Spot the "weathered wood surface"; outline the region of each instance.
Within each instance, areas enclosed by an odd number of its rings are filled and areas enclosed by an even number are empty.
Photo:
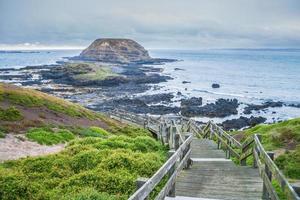
[[[193,160],[193,164],[191,168],[180,172],[176,182],[176,196],[201,198],[218,199],[234,199],[239,200],[246,199],[261,199],[262,195],[262,179],[260,178],[258,170],[250,167],[245,167],[236,165],[231,161],[225,159],[225,153],[217,148],[217,144],[210,140],[206,139],[194,139],[191,148],[192,149],[191,158]],[[216,158],[223,159],[225,160],[219,161],[216,159],[210,162],[208,158]],[[196,160],[201,158],[207,158],[200,161]]]

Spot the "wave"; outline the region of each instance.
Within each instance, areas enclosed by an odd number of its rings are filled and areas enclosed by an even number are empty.
[[[205,93],[219,95],[227,96],[231,96],[243,98],[252,98],[254,97],[249,97],[241,94],[227,93],[217,92],[213,92],[205,90],[193,89],[193,91],[195,91]]]

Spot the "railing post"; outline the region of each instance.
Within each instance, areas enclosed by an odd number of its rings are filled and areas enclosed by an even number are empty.
[[[229,147],[228,150],[227,149],[228,153],[228,154],[227,158],[230,159],[231,155],[230,149]],[[227,142],[229,146],[230,147],[231,147],[231,141],[229,140],[227,140]]]
[[[148,178],[141,177],[137,179],[136,182],[136,190],[140,189],[148,180]],[[147,197],[146,199],[148,199]]]
[[[187,161],[186,168],[185,166],[186,169],[190,168],[191,164],[192,166],[192,161],[190,157]],[[185,135],[185,140],[186,140],[191,136],[194,134],[188,133],[186,134]],[[190,143],[187,147],[187,149],[185,153],[186,153],[191,149],[191,145]]]
[[[272,177],[272,173],[269,168],[267,164],[265,164],[265,172],[267,177],[270,181],[271,183]],[[269,194],[266,187],[265,183],[263,183],[263,194],[262,199],[270,199],[269,196]],[[271,159],[272,160],[274,160],[274,154],[273,152],[269,152],[267,153],[268,155]]]
[[[212,139],[213,129],[213,128],[210,124],[210,130],[209,128],[210,132],[209,135],[209,139]]]
[[[166,143],[169,147],[170,149],[170,141],[169,143],[170,137],[170,126],[167,126],[166,129]]]
[[[221,143],[219,138],[220,136],[221,138],[221,134],[219,130],[217,133],[219,137],[217,138],[217,148],[220,149],[221,147]]]
[[[260,152],[258,151],[257,150],[256,144],[255,146],[254,144],[253,153],[253,168],[257,168],[257,164],[255,158],[255,152],[254,151],[256,151],[258,156],[260,156]],[[257,135],[258,140],[261,142],[261,135]]]
[[[180,145],[180,136],[178,132],[176,135],[175,133],[175,145],[174,146],[176,151],[179,147]]]
[[[172,185],[170,190],[167,196],[171,197],[175,197],[175,181],[173,185]],[[176,163],[176,161],[172,166],[169,171],[169,177],[171,177],[175,171]],[[170,150],[168,153],[169,159],[175,152],[174,150]]]

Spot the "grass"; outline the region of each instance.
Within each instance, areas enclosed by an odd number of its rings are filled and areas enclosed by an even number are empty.
[[[90,127],[85,129],[84,129],[79,132],[79,136],[80,135],[84,137],[106,137],[110,135],[110,133],[103,129],[99,127]]]
[[[275,162],[279,168],[288,178],[293,179],[300,179],[300,167],[299,169],[300,163],[300,117],[295,119],[289,120],[277,123],[271,124],[262,124],[246,130],[233,132],[232,134],[238,134],[242,135],[244,139],[254,134],[260,134],[262,137],[262,143],[265,149],[269,151],[281,150],[281,155],[277,155]]]
[[[107,67],[97,66],[93,66],[93,70],[90,72],[82,74],[77,75],[73,78],[77,79],[92,80],[104,80],[109,77],[111,77],[120,76],[117,74],[112,72],[111,68]]]
[[[6,134],[2,131],[0,129],[0,138],[5,138]]]
[[[107,200],[120,199],[127,199],[135,190],[137,177],[151,177],[166,159],[166,148],[149,136],[143,136],[131,137],[122,135],[114,136],[111,134],[108,138],[90,137],[72,140],[63,151],[57,154],[39,157],[26,158],[14,161],[8,161],[0,165],[0,199],[6,200],[21,199],[76,199],[80,200],[91,199],[103,199]]]
[[[27,107],[44,107],[48,109],[56,112],[65,114],[72,117],[85,117],[91,119],[96,119],[100,117],[100,114],[96,113],[84,108],[77,104],[72,103],[56,97],[48,95],[44,93],[35,90],[22,88],[8,84],[0,83],[0,101],[7,101],[13,105],[19,105]]]
[[[51,145],[66,142],[71,140],[75,138],[74,134],[68,130],[64,129],[56,129],[56,130],[49,128],[44,127],[42,128],[33,128],[29,129],[26,135],[27,138],[40,144]]]
[[[18,121],[22,119],[23,119],[22,113],[17,109],[13,106],[10,107],[6,109],[2,109],[0,106],[0,120],[7,121]]]

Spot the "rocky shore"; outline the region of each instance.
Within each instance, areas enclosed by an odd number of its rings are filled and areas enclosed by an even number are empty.
[[[0,69],[0,81],[2,81],[29,87],[77,102],[89,108],[99,111],[108,112],[114,109],[121,109],[140,114],[151,114],[155,115],[172,114],[180,114],[187,117],[191,117],[211,119],[225,119],[220,123],[226,130],[239,129],[265,122],[266,118],[253,116],[253,113],[263,111],[269,108],[280,107],[284,106],[282,102],[275,102],[269,101],[262,104],[249,104],[241,106],[243,104],[236,99],[218,99],[214,102],[204,102],[201,97],[189,97],[182,95],[181,91],[174,93],[158,93],[146,94],[150,89],[154,91],[161,87],[157,84],[174,79],[169,75],[163,73],[164,69],[162,65],[166,62],[175,62],[171,59],[151,58],[146,50],[140,45],[132,40],[124,39],[100,39],[95,41],[77,57],[73,57],[67,62],[60,62],[54,65],[33,66],[29,66],[19,69]],[[213,84],[212,88],[219,88],[220,84]],[[185,69],[175,68],[177,72]],[[226,117],[231,117],[225,121]]]

